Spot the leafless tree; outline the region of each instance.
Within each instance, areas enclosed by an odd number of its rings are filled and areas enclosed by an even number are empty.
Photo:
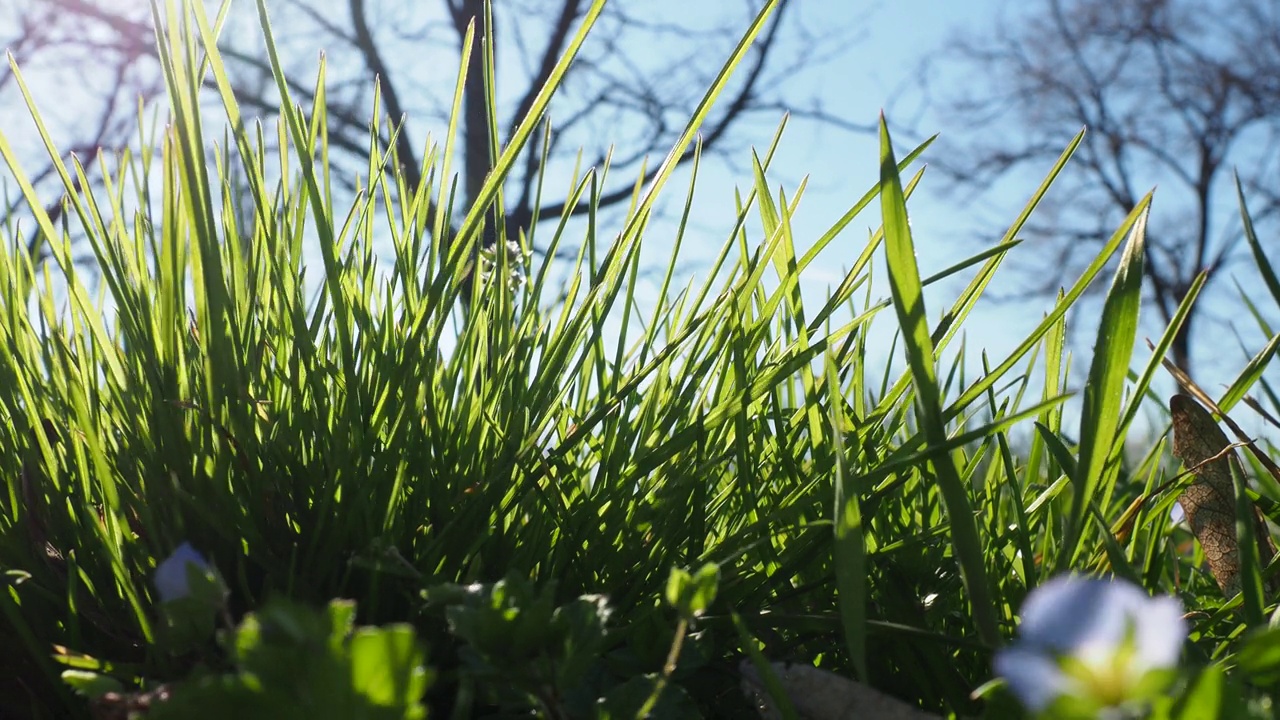
[[[958,38],[949,50],[943,72],[950,78],[966,78],[967,91],[952,93],[945,103],[950,122],[969,138],[943,154],[944,170],[966,191],[981,191],[1026,171],[1042,174],[1080,127],[1087,126],[1087,137],[1053,191],[1045,211],[1026,233],[1054,251],[1036,258],[1032,293],[1051,293],[1092,258],[1095,249],[1152,186],[1159,185],[1149,230],[1144,292],[1167,323],[1201,270],[1209,274],[1206,289],[1221,282],[1227,267],[1245,254],[1232,172],[1238,172],[1254,223],[1270,231],[1280,202],[1280,4],[1272,0],[1134,0],[1044,0],[1018,6],[1014,15],[1002,13],[990,36]],[[1176,363],[1190,368],[1194,329],[1204,310],[1194,310],[1171,348]]]
[[[403,122],[394,147],[410,189],[423,181],[421,152],[430,131],[438,141],[445,131],[461,43],[469,24],[475,22],[477,42],[489,32],[495,39],[498,140],[503,141],[527,111],[590,4],[585,0],[502,0],[494,3],[493,28],[486,28],[482,0],[270,0],[271,23],[295,101],[310,103],[319,53],[326,54],[329,143],[353,178],[367,162],[374,78],[378,80],[387,128]],[[756,0],[709,5],[695,13],[672,13],[672,2],[610,2],[553,103],[549,148],[533,142],[505,188],[505,226],[510,233],[562,215],[565,195],[537,198],[540,159],[545,149],[553,163],[573,163],[582,147],[583,165],[600,164],[612,145],[610,184],[603,189],[601,207],[628,200],[638,174],[653,172],[719,65],[763,2]],[[118,130],[121,113],[131,122],[134,107],[127,94],[158,89],[150,16],[144,0],[19,0],[9,11],[17,32],[5,39],[21,63],[103,66],[105,56],[123,73],[100,112],[103,126]],[[724,152],[754,124],[759,138],[788,110],[805,117],[830,120],[817,104],[801,105],[784,92],[790,77],[836,50],[845,30],[810,31],[798,3],[786,1],[777,10],[731,88],[701,132],[703,154]],[[270,118],[279,106],[253,2],[239,1],[219,41],[241,106]],[[461,209],[475,197],[492,166],[481,53],[472,52],[464,93],[459,157]],[[104,133],[77,144],[81,150],[124,142],[115,133]],[[0,94],[0,107],[13,106],[12,98]],[[92,38],[92,44],[77,44],[73,38]],[[380,139],[391,143],[389,130]]]
[[[0,27],[12,29],[0,38],[13,59],[27,65],[27,71],[50,89],[44,98],[57,100],[42,107],[41,116],[51,135],[60,140],[59,151],[64,162],[74,155],[90,170],[104,152],[122,149],[136,133],[136,112],[139,100],[145,104],[162,92],[162,82],[152,60],[155,52],[149,31],[144,4],[95,5],[77,0],[46,2],[20,0],[17,4],[0,8]],[[0,70],[0,104],[6,134],[12,136],[20,119],[25,115],[17,77],[7,62]],[[20,199],[4,196],[0,217],[8,221],[21,205]],[[30,179],[39,186],[54,177],[54,164],[46,163]],[[43,237],[29,225],[28,252],[38,254]],[[63,203],[54,200],[44,209],[55,223],[62,217]],[[23,136],[30,147],[41,149],[32,126]],[[34,161],[39,152],[22,153]]]

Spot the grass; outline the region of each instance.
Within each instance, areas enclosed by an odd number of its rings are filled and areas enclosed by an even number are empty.
[[[545,108],[601,5],[596,2],[529,115],[497,151],[497,167],[472,207],[458,208],[450,166],[457,125],[425,150],[423,186],[407,187],[396,156],[374,140],[358,194],[341,199],[329,174],[322,68],[314,107],[295,106],[273,52],[264,2],[258,1],[282,103],[276,154],[238,108],[214,41],[221,20],[172,1],[157,12],[170,118],[90,179],[40,132],[65,184],[99,189],[67,195],[69,221],[54,225],[0,128],[0,152],[17,180],[51,261],[33,266],[19,226],[6,227],[0,270],[0,548],[4,704],[20,717],[86,716],[87,703],[59,678],[68,666],[115,677],[129,690],[228,669],[237,657],[209,639],[176,650],[150,581],[157,563],[188,541],[213,560],[229,588],[229,623],[279,597],[313,607],[350,597],[362,626],[412,627],[436,676],[424,700],[436,718],[534,710],[548,717],[582,717],[603,707],[658,707],[657,716],[747,717],[751,711],[738,688],[737,663],[745,656],[814,663],[934,711],[970,715],[1011,711],[1006,699],[974,699],[1025,595],[1051,574],[1100,569],[1179,596],[1195,616],[1191,657],[1228,664],[1250,624],[1223,601],[1167,519],[1173,493],[1152,493],[1169,475],[1162,444],[1133,462],[1125,444],[1178,320],[1146,358],[1135,355],[1146,198],[1035,328],[1006,358],[978,362],[953,345],[1036,205],[1082,139],[1074,137],[997,246],[922,280],[906,213],[923,145],[899,160],[882,122],[880,180],[802,255],[792,228],[805,189],[775,190],[767,178],[777,138],[755,163],[733,227],[706,281],[679,286],[679,255],[698,172],[685,189],[671,187],[671,171],[772,7],[746,33],[661,167],[615,227],[595,212],[608,165],[575,176],[569,205],[589,207],[585,229],[564,219],[535,229],[546,255],[530,257],[533,236],[511,236],[520,252],[477,255],[484,219],[501,200],[504,174],[546,120]],[[1114,266],[1077,428],[1062,427],[1068,372],[1064,327],[1074,302]],[[807,267],[878,200],[883,221],[825,304],[807,307],[799,289]],[[659,194],[685,192],[684,211],[656,304],[645,309],[634,297],[642,243]],[[868,364],[866,327],[892,306],[906,372]],[[922,286],[965,271],[973,278],[948,308],[925,308]],[[1235,402],[1254,386],[1277,398],[1261,376],[1276,344],[1260,352],[1223,397]],[[883,250],[889,271],[889,300],[877,300],[869,262]],[[577,248],[566,284],[554,285],[551,256]],[[217,85],[225,118],[200,112],[201,86]],[[1278,301],[1276,280],[1249,225],[1255,257]],[[73,263],[72,238],[93,252],[92,268]],[[384,267],[371,248],[388,237],[395,254]],[[325,633],[348,622],[346,610],[332,609]],[[1111,532],[1123,514],[1131,531]]]

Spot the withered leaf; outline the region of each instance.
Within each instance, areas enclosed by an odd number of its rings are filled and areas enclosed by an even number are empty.
[[[1238,457],[1212,415],[1194,399],[1178,393],[1170,401],[1174,435],[1173,452],[1195,476],[1196,480],[1186,488],[1178,499],[1191,529],[1203,548],[1210,571],[1226,598],[1234,595],[1240,591],[1240,555],[1235,524],[1235,496],[1230,463],[1239,463]],[[1254,513],[1254,533],[1260,560],[1265,564],[1275,555],[1276,550],[1265,524],[1255,508]]]

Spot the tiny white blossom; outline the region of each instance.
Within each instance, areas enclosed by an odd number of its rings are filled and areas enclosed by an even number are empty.
[[[191,591],[188,580],[187,565],[195,564],[202,572],[214,572],[213,567],[193,546],[184,542],[167,558],[158,565],[155,572],[154,583],[161,602],[167,602],[188,596]]]
[[[1128,582],[1066,576],[1055,578],[1035,589],[1022,605],[1018,640],[995,655],[994,668],[1029,710],[1039,713],[1061,696],[1079,697],[1102,707],[1116,707],[1145,698],[1133,696],[1149,673],[1176,668],[1187,631],[1181,605],[1174,597],[1152,597]]]

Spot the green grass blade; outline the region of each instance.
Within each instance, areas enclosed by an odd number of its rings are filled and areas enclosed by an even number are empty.
[[[867,575],[867,563],[860,493],[849,467],[843,437],[847,427],[843,411],[844,399],[839,385],[837,368],[829,353],[825,364],[830,418],[832,450],[835,454],[833,511],[834,539],[832,551],[837,587],[837,601],[846,643],[856,679],[863,682],[869,681],[866,653],[867,645],[866,629]]]
[[[1117,457],[1113,451],[1116,446],[1116,438],[1138,323],[1142,289],[1146,223],[1149,212],[1143,211],[1133,228],[1111,287],[1104,302],[1095,349],[1084,394],[1080,431],[1080,459],[1073,480],[1073,504],[1056,565],[1058,572],[1071,567],[1078,553],[1090,502],[1101,492],[1103,500],[1099,503],[1104,512],[1113,487],[1105,481],[1115,476]],[[1149,194],[1142,205],[1149,203]]]
[[[930,446],[941,445],[948,439],[934,369],[934,351],[928,325],[918,267],[900,179],[894,158],[888,129],[882,114],[880,121],[881,153],[881,202],[884,224],[886,258],[895,309],[903,332],[904,347],[915,386],[921,423]],[[983,550],[968,493],[949,453],[939,453],[931,460],[952,527],[952,541],[979,632],[984,641],[994,648],[1000,641],[994,603],[986,571]]]

